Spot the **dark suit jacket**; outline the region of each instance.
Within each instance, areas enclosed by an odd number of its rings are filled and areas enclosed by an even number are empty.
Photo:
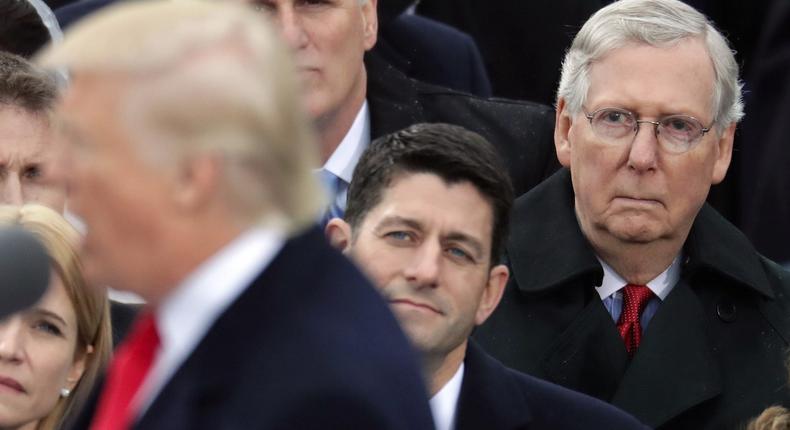
[[[517,195],[530,189],[559,167],[553,141],[554,112],[552,108],[541,104],[500,99],[486,99],[423,83],[410,79],[375,55],[367,55],[366,62],[368,77],[367,98],[370,110],[371,136],[375,138],[421,122],[440,122],[463,126],[482,135],[498,150],[508,168]]]
[[[777,261],[790,264],[790,121],[790,30],[790,1],[776,0],[772,4],[752,69],[753,73],[749,78],[752,90],[747,94],[746,113],[742,126],[740,151],[741,163],[733,173],[740,188],[740,202],[739,213],[744,233],[750,238],[760,252]]]
[[[550,1],[506,0],[420,0],[417,6],[417,13],[447,24],[471,36],[475,41],[482,55],[492,86],[493,94],[497,96],[528,100],[553,105],[560,74],[560,67],[565,51],[584,22],[608,0],[560,0]]]
[[[646,331],[641,346],[630,363],[613,320],[594,289],[604,276],[601,267],[578,225],[573,208],[574,196],[569,172],[564,169],[516,201],[511,234],[507,249],[513,276],[500,306],[476,335],[484,348],[506,365],[599,398],[625,410],[650,426],[668,428],[718,429],[735,427],[773,403],[790,404],[785,357],[790,331],[790,274],[757,254],[744,236],[706,204],[699,213],[684,247],[685,260],[679,282],[662,303]]]
[[[474,41],[469,35],[442,23],[417,15],[402,14],[380,26],[378,40],[374,49],[390,63],[410,77],[425,82],[485,97],[491,97],[491,87],[481,55]]]
[[[82,0],[69,3],[60,7],[54,11],[59,24],[64,31],[75,22],[88,15],[98,10],[115,2],[117,0]]]
[[[483,351],[474,341],[470,341],[466,353],[464,374],[456,417],[456,430],[518,430],[541,429],[567,430],[574,429],[605,429],[609,430],[648,429],[633,417],[602,401],[526,375],[507,368]]]
[[[432,422],[426,393],[413,352],[383,300],[351,263],[329,246],[318,228],[313,229],[290,240],[262,273],[218,319],[135,425],[136,429],[359,429],[432,429]]]

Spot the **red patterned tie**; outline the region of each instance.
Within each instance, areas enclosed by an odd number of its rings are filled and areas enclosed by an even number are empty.
[[[638,285],[628,284],[623,289],[623,302],[621,315],[617,323],[617,327],[624,342],[628,356],[632,358],[640,344],[642,335],[642,329],[640,319],[644,310],[653,294],[651,290],[645,285]]]
[[[159,337],[157,331],[154,314],[147,311],[138,318],[126,341],[119,346],[109,368],[106,385],[100,397],[96,413],[91,426],[91,430],[125,430],[131,427],[134,421],[135,414],[132,408],[132,401],[150,368],[159,344]]]

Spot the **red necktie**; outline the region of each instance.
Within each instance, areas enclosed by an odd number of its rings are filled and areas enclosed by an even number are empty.
[[[642,329],[640,320],[643,312],[653,294],[651,290],[645,285],[638,285],[628,284],[623,289],[623,302],[621,314],[617,323],[617,327],[624,341],[629,357],[633,357],[640,344],[642,335]]]
[[[100,397],[96,413],[91,426],[91,430],[124,430],[130,428],[134,421],[135,413],[132,409],[132,401],[150,368],[159,345],[159,337],[157,331],[154,314],[150,312],[146,312],[137,319],[131,332],[126,341],[119,346],[109,368],[106,385]]]

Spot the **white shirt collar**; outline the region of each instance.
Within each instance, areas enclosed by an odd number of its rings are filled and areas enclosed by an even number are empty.
[[[462,362],[455,374],[429,401],[436,430],[451,430],[455,428],[455,420],[457,405],[460,394],[463,379],[464,367],[464,363]]]
[[[269,228],[255,227],[245,232],[204,262],[183,281],[161,304],[156,311],[156,321],[160,339],[160,346],[152,367],[135,399],[143,411],[198,344],[215,321],[226,309],[254,280],[268,265],[284,244],[284,232]]]
[[[353,172],[360,157],[370,142],[370,130],[369,109],[366,99],[357,114],[351,127],[341,142],[324,165],[323,169],[332,173],[336,176],[344,180],[346,184],[350,183],[352,178]]]
[[[680,277],[682,253],[677,255],[670,265],[660,274],[645,285],[661,300],[663,301],[677,283]],[[604,273],[602,283],[596,290],[601,298],[604,299],[615,293],[629,283],[617,273],[604,261],[596,256],[601,264]]]

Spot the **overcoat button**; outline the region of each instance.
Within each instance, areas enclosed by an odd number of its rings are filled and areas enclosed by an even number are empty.
[[[717,306],[717,314],[720,319],[725,322],[730,323],[735,321],[737,316],[737,311],[736,307],[732,302],[728,301],[721,301]]]

